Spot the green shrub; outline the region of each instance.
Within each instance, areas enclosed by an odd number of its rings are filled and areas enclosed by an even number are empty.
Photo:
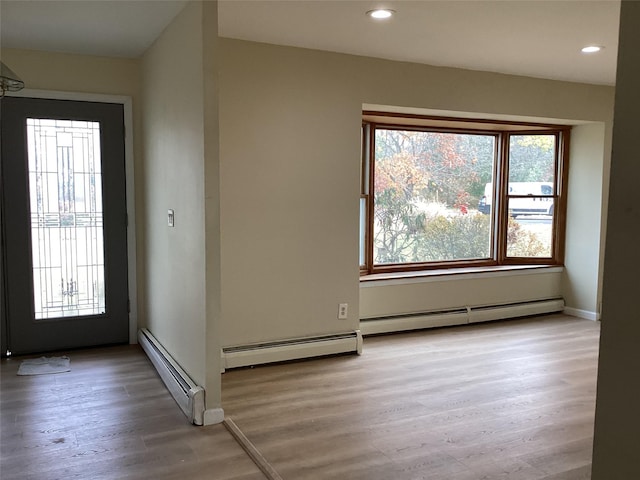
[[[392,236],[390,231],[384,231],[391,225],[382,225],[380,239],[393,238],[393,242],[376,242],[376,263],[434,262],[441,261],[490,258],[490,216],[477,213],[447,216],[440,214],[417,213],[405,210],[395,219],[402,218],[396,224]],[[524,257],[536,257],[549,255],[549,251],[533,232],[527,231],[516,220],[509,218],[507,240],[509,256]],[[401,224],[404,228],[398,228]]]
[[[436,217],[425,223],[423,232],[421,236],[420,246],[422,261],[461,260],[467,259],[488,258],[490,254],[490,238],[489,217],[481,214],[455,215],[448,218],[441,215]]]
[[[538,257],[551,256],[550,249],[543,244],[543,243],[533,232],[523,229],[522,225],[513,218],[509,218],[507,236],[507,255],[511,257]]]

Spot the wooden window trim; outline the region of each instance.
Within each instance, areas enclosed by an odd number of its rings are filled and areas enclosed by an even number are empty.
[[[496,120],[429,116],[370,111],[363,111],[363,153],[361,198],[366,198],[365,265],[360,267],[360,276],[395,273],[450,269],[454,270],[475,267],[524,266],[562,266],[564,262],[569,148],[571,125],[504,121]],[[499,207],[493,216],[491,258],[485,259],[375,265],[373,255],[373,233],[375,166],[375,132],[378,128],[387,129],[497,136],[493,178],[498,179],[498,188],[494,193]],[[552,134],[556,136],[554,166],[555,176],[554,195],[535,195],[541,198],[553,197],[554,203],[554,213],[552,227],[551,257],[507,257],[508,199],[531,196],[507,195],[509,141],[510,135],[537,135]]]

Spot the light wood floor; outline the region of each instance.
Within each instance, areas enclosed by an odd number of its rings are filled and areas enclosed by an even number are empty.
[[[285,480],[326,479],[568,480],[589,479],[593,426],[599,323],[560,316],[538,318],[366,338],[363,356],[345,356],[230,371],[223,375],[223,408]],[[17,378],[18,358],[0,364],[0,478],[27,480],[80,479],[163,479],[263,480],[262,474],[222,426],[194,427],[188,424],[138,346],[71,352],[72,371],[64,374]]]
[[[362,357],[350,356],[232,371],[223,375],[223,408],[284,479],[449,480],[509,479],[514,480],[574,480],[590,478],[599,329],[599,323],[562,316],[538,318],[366,338]]]
[[[222,425],[201,428],[190,425],[162,383],[142,350],[137,345],[70,352],[72,372],[54,375],[15,376],[21,359],[2,360],[0,369],[0,479],[5,480],[122,480],[170,480],[265,480],[264,476]]]

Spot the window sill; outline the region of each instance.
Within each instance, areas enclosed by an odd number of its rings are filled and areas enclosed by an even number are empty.
[[[428,270],[422,271],[383,273],[360,276],[360,288],[431,282],[478,278],[484,278],[506,276],[539,274],[554,273],[560,273],[564,271],[564,267],[556,265],[507,265],[503,266],[480,267]]]

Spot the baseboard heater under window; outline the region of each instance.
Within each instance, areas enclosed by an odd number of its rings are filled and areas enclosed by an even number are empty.
[[[190,422],[196,425],[203,425],[204,421],[205,401],[205,391],[202,387],[197,385],[184,371],[147,329],[140,329],[138,333],[138,340],[150,360],[173,397]]]
[[[358,354],[362,354],[362,336],[359,330],[342,334],[326,335],[300,338],[230,347],[223,347],[222,352],[222,359],[223,371],[225,369],[291,360],[353,352]]]
[[[461,325],[496,320],[521,317],[562,311],[564,307],[564,301],[561,297],[543,300],[515,303],[477,306],[468,306],[451,309],[363,319],[360,323],[360,328],[363,335],[372,335],[447,326]]]

